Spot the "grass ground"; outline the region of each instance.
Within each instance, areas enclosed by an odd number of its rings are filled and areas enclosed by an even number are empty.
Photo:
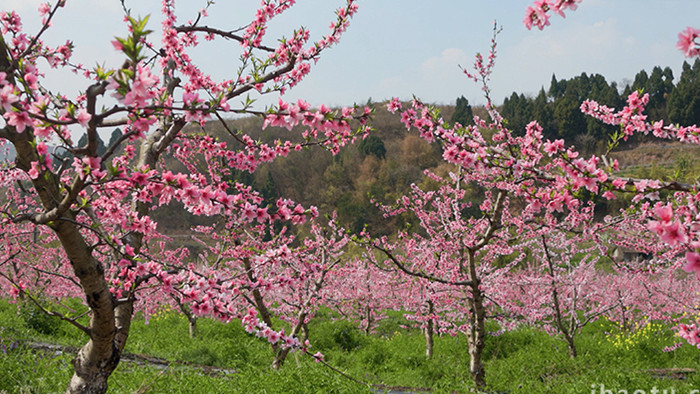
[[[668,327],[657,324],[629,333],[619,333],[612,323],[602,320],[587,327],[578,338],[579,357],[570,360],[564,341],[529,327],[488,337],[485,354],[487,382],[491,391],[515,393],[607,393],[658,392],[689,393],[700,386],[700,373],[678,372],[681,367],[700,371],[700,350],[686,345],[669,352],[663,350],[678,341]],[[189,338],[186,320],[173,312],[165,312],[151,319],[148,325],[139,316],[135,319],[126,352],[167,359],[171,364],[166,368],[123,361],[110,379],[110,393],[366,393],[383,391],[350,380],[302,354],[292,354],[280,372],[269,369],[272,356],[269,346],[261,340],[246,334],[237,323],[226,324],[201,318],[198,338]],[[378,385],[428,388],[435,392],[467,392],[471,389],[465,337],[436,337],[434,358],[426,359],[424,355],[424,340],[420,331],[401,328],[404,322],[399,313],[394,313],[378,327],[376,335],[365,336],[351,323],[332,319],[323,313],[310,328],[314,352],[321,351],[328,363],[358,380]],[[0,393],[45,393],[62,392],[72,372],[71,354],[32,349],[28,343],[44,342],[79,347],[84,341],[80,333],[68,324],[34,314],[29,307],[19,312],[16,306],[0,300]],[[211,371],[191,364],[213,366],[229,370]]]

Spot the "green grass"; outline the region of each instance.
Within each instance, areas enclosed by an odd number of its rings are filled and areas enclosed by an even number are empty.
[[[197,338],[189,338],[186,320],[172,311],[158,315],[147,324],[139,316],[135,318],[126,351],[167,359],[171,362],[167,370],[123,361],[110,379],[110,393],[175,393],[372,393],[367,386],[353,382],[302,354],[292,353],[281,371],[270,370],[272,353],[266,342],[245,333],[238,323],[225,324],[207,319],[199,319]],[[700,386],[700,373],[689,374],[684,380],[655,377],[648,369],[677,368],[700,369],[700,350],[686,344],[673,352],[663,352],[664,347],[677,342],[670,328],[660,325],[630,333],[620,333],[612,323],[602,320],[588,326],[577,338],[579,357],[569,359],[565,341],[531,328],[522,328],[487,338],[485,353],[487,382],[491,391],[516,393],[581,393],[600,392],[601,385],[615,393],[621,390],[674,390],[679,394]],[[426,360],[423,334],[418,331],[402,328],[404,321],[399,312],[390,312],[388,318],[380,322],[375,334],[366,336],[351,323],[334,319],[325,311],[311,325],[312,352],[321,351],[328,363],[358,380],[390,386],[426,387],[438,392],[467,392],[471,388],[466,341],[464,335],[436,337],[434,358]],[[82,334],[65,322],[47,320],[0,300],[0,393],[43,393],[62,392],[72,372],[71,355],[34,350],[25,345],[29,341],[48,341],[62,345],[81,346],[84,340]],[[235,374],[222,372],[211,376],[202,369],[186,363],[206,365],[235,370]],[[490,325],[489,330],[496,331],[498,327]]]

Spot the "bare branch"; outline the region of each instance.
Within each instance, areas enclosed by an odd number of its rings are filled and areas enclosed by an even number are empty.
[[[107,159],[113,155],[116,150],[121,144],[123,142],[130,138],[132,136],[138,134],[138,132],[136,131],[131,131],[126,133],[125,133],[105,151],[101,157],[102,164],[103,163],[105,163]]]
[[[218,35],[227,39],[231,39],[242,43],[245,41],[242,37],[233,33],[233,31],[226,31],[219,29],[207,26],[198,26],[192,25],[184,26],[185,25],[174,28],[176,31],[180,33],[201,32],[209,34],[213,34]],[[256,46],[253,48],[268,52],[274,52],[276,49],[269,47],[261,45],[262,46]]]
[[[176,138],[178,134],[186,124],[184,118],[176,118],[170,127],[159,140],[155,142],[152,146],[152,150],[155,154],[159,154],[163,152],[168,145]]]
[[[239,96],[244,93],[254,88],[256,84],[265,83],[269,81],[279,77],[290,71],[294,68],[295,64],[295,59],[292,59],[287,65],[273,72],[267,74],[263,76],[256,80],[254,84],[249,83],[241,87],[230,92],[225,96],[226,100]]]
[[[410,270],[402,263],[398,261],[392,253],[386,249],[376,244],[371,246],[382,252],[403,272],[407,274],[416,277],[420,277],[432,281],[444,284],[460,286],[471,286],[475,283],[472,280],[468,281],[450,281],[427,274],[422,272],[418,272]]]
[[[476,245],[472,249],[473,252],[475,252],[487,245],[490,240],[493,236],[495,231],[501,228],[503,226],[499,223],[501,220],[501,216],[503,208],[505,202],[506,192],[499,189],[494,208],[493,214],[488,217],[489,221],[489,225],[486,231],[482,237]]]
[[[46,310],[34,297],[28,295],[28,299],[42,312],[46,315],[56,317],[71,324],[79,329],[89,336],[91,335],[91,329],[77,322],[78,317],[74,318],[69,318],[58,312]]]

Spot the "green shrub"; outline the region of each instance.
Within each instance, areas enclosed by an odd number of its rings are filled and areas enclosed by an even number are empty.
[[[50,316],[42,311],[41,309],[32,302],[26,301],[20,308],[20,315],[26,327],[44,335],[55,335],[59,330],[62,322],[56,317]]]

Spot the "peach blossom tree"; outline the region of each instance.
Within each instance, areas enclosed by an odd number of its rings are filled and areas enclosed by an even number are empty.
[[[74,45],[70,40],[56,47],[45,43],[56,15],[76,7],[68,0],[39,6],[40,29],[35,32],[25,31],[19,14],[9,10],[0,12],[0,113],[5,123],[0,129],[0,145],[11,148],[16,158],[0,167],[0,179],[4,191],[0,220],[8,236],[1,252],[0,279],[5,295],[34,297],[40,290],[34,284],[56,289],[59,296],[81,296],[89,309],[89,321],[83,325],[74,317],[60,315],[86,334],[87,341],[73,361],[74,373],[66,392],[98,393],[107,391],[108,378],[118,364],[125,345],[135,309],[147,303],[152,292],[174,293],[198,285],[221,284],[217,270],[188,262],[185,255],[157,249],[161,236],[151,215],[154,208],[178,201],[193,215],[224,215],[250,220],[268,214],[254,193],[224,181],[228,171],[234,169],[252,172],[261,164],[315,143],[334,152],[366,130],[363,125],[371,112],[364,108],[344,108],[335,112],[324,106],[314,109],[302,100],[255,110],[252,105],[255,95],[282,94],[302,81],[322,53],[338,41],[358,8],[355,0],[349,0],[337,10],[329,32],[313,40],[307,28],[297,28],[284,37],[267,37],[268,26],[295,4],[292,0],[264,0],[250,22],[241,30],[206,25],[212,1],[188,22],[179,22],[173,0],[163,0],[158,21],[137,17],[124,7],[124,35],[104,44],[105,49],[119,52],[124,58],[123,64],[87,66],[72,61]],[[244,133],[231,132],[233,143],[222,142],[202,127],[208,122],[219,122],[226,128],[223,116],[236,113],[264,116],[266,125],[302,128],[306,132],[268,145]],[[219,81],[204,72],[193,51],[204,40],[224,41],[241,54],[227,77]],[[49,68],[52,74],[75,73],[83,77],[80,93],[72,98],[52,90],[46,75]],[[33,258],[22,248],[27,232],[38,232],[41,244],[60,244],[55,260]],[[188,167],[184,171],[165,156],[195,156],[206,163],[221,163],[220,167]],[[98,132],[119,127],[122,135],[102,153],[98,153]],[[296,205],[282,201],[279,210],[295,216]],[[160,26],[160,42],[153,41],[152,26]],[[75,133],[86,135],[84,144],[75,143]],[[361,123],[355,130],[349,124],[355,120]]]

